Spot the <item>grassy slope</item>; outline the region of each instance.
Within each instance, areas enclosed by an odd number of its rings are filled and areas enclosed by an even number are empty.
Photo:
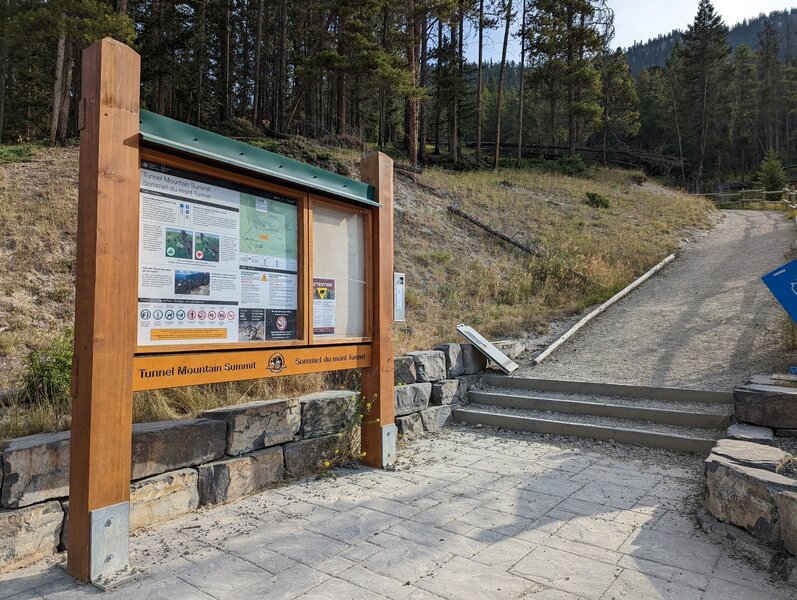
[[[713,210],[708,202],[647,182],[637,185],[639,174],[615,170],[599,170],[589,179],[572,178],[531,170],[505,169],[498,172],[457,173],[431,170],[418,178],[423,187],[413,186],[402,176],[398,177],[396,268],[408,272],[408,323],[397,328],[398,348],[426,347],[455,335],[454,325],[459,322],[471,323],[491,338],[515,336],[546,328],[550,320],[576,312],[613,294],[674,250],[691,229],[711,226]],[[462,211],[526,245],[540,244],[546,256],[530,257],[445,210],[449,204],[457,204]],[[596,209],[583,202],[587,192],[596,192],[610,200],[609,209]]]
[[[434,343],[456,339],[455,324],[469,322],[491,338],[514,336],[546,328],[551,319],[573,313],[610,295],[672,251],[691,228],[708,227],[713,219],[710,204],[649,183],[634,184],[634,173],[602,169],[589,179],[576,179],[534,170],[503,169],[499,172],[457,173],[432,168],[417,177],[396,173],[396,268],[408,274],[408,320],[396,326],[397,352],[431,347]],[[77,149],[41,150],[32,161],[0,165],[0,387],[14,386],[25,352],[72,323],[77,184]],[[138,395],[133,410],[137,421],[192,415],[212,406],[305,392],[328,384],[321,374],[223,386],[179,389]],[[44,406],[38,413],[18,406],[0,416],[0,437],[68,426],[68,405]],[[275,149],[357,177],[357,152],[325,148],[295,140]],[[545,249],[545,258],[530,257],[446,211],[452,203],[498,230],[526,244],[538,243]],[[600,193],[610,200],[609,209],[595,209],[582,202],[587,191]]]

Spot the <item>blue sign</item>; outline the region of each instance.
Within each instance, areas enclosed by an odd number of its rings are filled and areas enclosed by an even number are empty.
[[[767,286],[778,301],[784,308],[793,320],[797,323],[797,258],[762,277],[762,280]]]

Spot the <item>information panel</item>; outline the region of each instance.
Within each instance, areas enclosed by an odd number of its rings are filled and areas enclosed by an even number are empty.
[[[340,339],[364,337],[367,333],[365,328],[366,294],[366,263],[365,216],[361,213],[317,202],[313,202],[313,277],[312,281],[313,297],[312,329],[315,339]]]
[[[153,163],[143,162],[141,172],[138,295],[138,346],[187,344],[257,342],[297,339],[298,265],[298,206],[293,199]]]

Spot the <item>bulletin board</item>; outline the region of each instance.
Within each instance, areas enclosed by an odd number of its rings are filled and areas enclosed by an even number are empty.
[[[106,589],[132,574],[129,562],[129,516],[133,395],[136,391],[360,368],[362,463],[379,468],[394,465],[397,432],[394,418],[393,281],[393,162],[381,152],[367,152],[360,163],[360,181],[140,109],[140,57],[132,48],[108,37],[83,50],[79,107],[80,153],[70,460],[68,573]]]
[[[142,390],[368,366],[372,336],[372,209],[343,202],[187,156],[180,156],[142,143],[140,169],[137,312],[137,348],[134,373],[134,390]],[[248,351],[279,349],[279,353],[257,354]]]

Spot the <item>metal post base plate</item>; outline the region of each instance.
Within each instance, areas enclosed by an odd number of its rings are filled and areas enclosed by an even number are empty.
[[[107,589],[118,585],[134,576],[129,564],[129,502],[123,502],[118,504],[90,511],[90,526],[91,530],[89,575],[92,583],[101,589]]]
[[[381,428],[382,436],[382,468],[394,468],[396,460],[397,436],[397,428],[395,424],[389,424],[391,425],[386,425]]]

